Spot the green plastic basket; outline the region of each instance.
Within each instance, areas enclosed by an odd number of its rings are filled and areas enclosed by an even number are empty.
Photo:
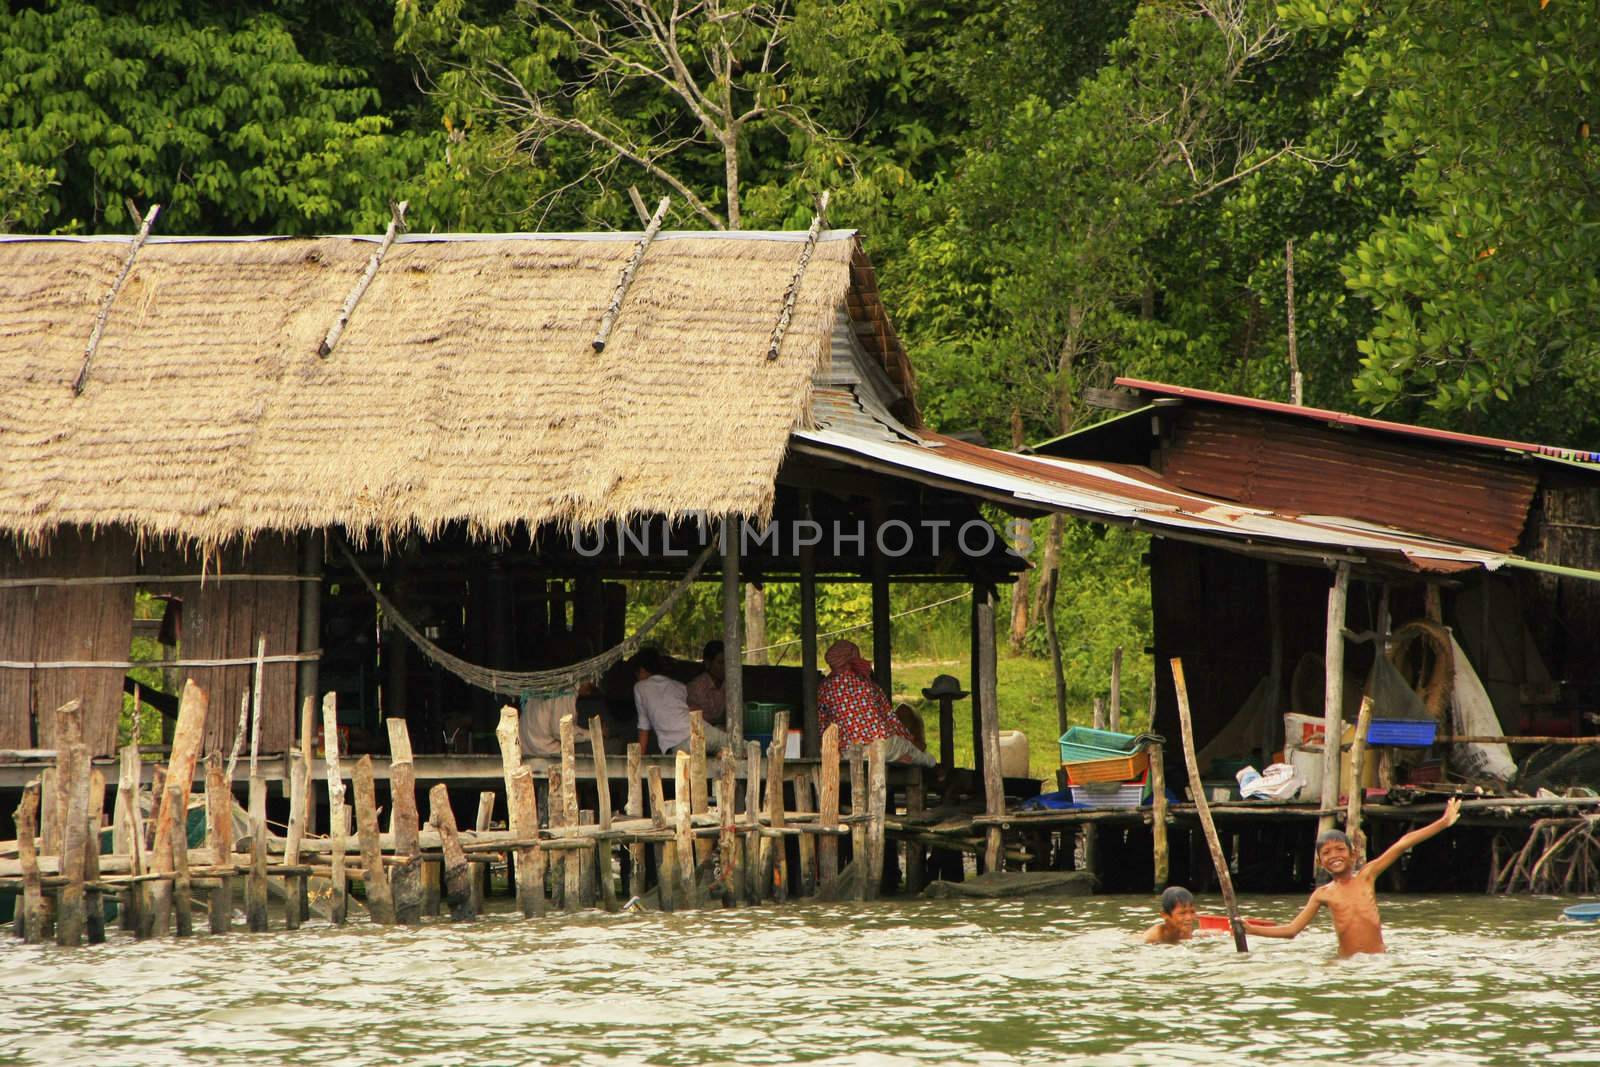
[[[790,706],[782,703],[756,702],[746,702],[744,716],[744,731],[747,736],[751,734],[764,734],[770,736],[773,732],[775,714],[780,711],[791,711]]]

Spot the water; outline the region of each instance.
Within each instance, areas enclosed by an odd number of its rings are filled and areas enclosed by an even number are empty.
[[[999,1064],[1448,1064],[1600,1063],[1600,925],[1558,921],[1565,900],[1390,897],[1382,903],[1390,955],[1339,961],[1325,914],[1296,941],[1259,941],[1247,957],[1216,935],[1173,947],[1135,945],[1133,934],[1155,919],[1151,898],[1115,897],[1044,902],[887,902],[870,905],[803,905],[687,915],[599,914],[531,921],[498,914],[473,925],[400,930],[309,924],[300,931],[136,944],[117,931],[111,944],[72,951],[0,941],[0,1061],[67,1063],[473,1063],[477,1062]],[[1249,898],[1246,912],[1288,918],[1304,899]]]

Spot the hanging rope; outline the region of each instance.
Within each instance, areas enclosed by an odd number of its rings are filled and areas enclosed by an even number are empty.
[[[718,548],[716,540],[708,545],[666,598],[631,636],[599,655],[559,668],[527,672],[496,670],[471,663],[447,652],[423,636],[377,588],[341,537],[337,540],[341,552],[384,612],[387,622],[401,632],[427,659],[468,684],[503,696],[518,697],[527,690],[542,691],[573,689],[581,682],[596,679],[612,666],[630,656],[639,649],[645,637],[673,607],[698,577],[703,567]]]

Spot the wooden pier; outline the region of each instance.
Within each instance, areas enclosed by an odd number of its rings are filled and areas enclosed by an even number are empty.
[[[57,711],[63,753],[23,789],[14,859],[0,846],[0,888],[20,893],[14,930],[29,943],[52,938],[64,946],[103,940],[101,897],[118,900],[122,925],[139,937],[191,935],[198,925],[216,935],[233,930],[236,889],[242,884],[246,927],[254,932],[270,928],[269,899],[281,899],[284,927],[296,929],[312,912],[337,924],[348,920],[352,898],[378,924],[413,924],[441,914],[465,922],[482,913],[489,866],[505,865],[523,916],[592,908],[654,907],[673,911],[808,898],[869,900],[876,894],[886,840],[888,776],[881,743],[842,754],[834,727],[824,737],[824,758],[798,765],[783,758],[787,722],[777,722],[772,745],[709,761],[697,712],[688,751],[653,761],[630,744],[624,758],[607,757],[600,721],[590,722],[589,752],[580,760],[571,716],[562,721],[560,758],[534,767],[520,752],[515,708],[500,713],[500,789],[481,791],[471,830],[459,824],[443,781],[431,787],[425,824],[416,797],[419,758],[412,755],[405,721],[389,719],[390,757],[361,756],[347,767],[334,749],[312,760],[310,701],[302,714],[302,748],[288,755],[289,824],[281,837],[267,823],[263,761],[251,754],[247,807],[238,806],[218,754],[197,759],[208,707],[204,692],[191,682],[184,691],[170,762],[164,767],[145,764],[134,747],[123,749],[113,809],[113,850],[102,854],[103,782],[75,737],[76,702]],[[329,834],[310,834],[317,792],[326,793]],[[205,843],[192,845],[187,832],[190,808],[205,812]],[[619,816],[613,809],[614,763],[626,781],[627,806]],[[841,808],[841,763],[847,759],[855,789]],[[380,813],[374,782],[388,779],[390,808]],[[345,774],[353,784],[354,834],[346,800]],[[580,787],[595,798],[595,810],[579,810]],[[321,710],[326,721],[336,717],[331,694]],[[840,838],[853,857],[839,868]],[[198,774],[203,800],[188,800]]]

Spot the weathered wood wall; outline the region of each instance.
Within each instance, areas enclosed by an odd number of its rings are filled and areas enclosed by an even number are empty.
[[[126,660],[130,654],[135,586],[125,585],[31,586],[0,588],[0,660],[31,662]],[[95,756],[115,752],[124,672],[118,669],[0,669],[0,747],[54,746],[55,709],[73,698],[83,701],[85,740]],[[0,578],[77,578],[134,574],[134,546],[132,536],[121,530],[88,531],[61,531],[39,550],[26,548],[7,538],[0,549]]]
[[[258,638],[265,635],[267,656],[291,654],[298,650],[298,618],[301,583],[288,581],[173,582],[154,574],[140,587],[153,593],[174,595],[182,599],[181,659],[244,659],[255,656]],[[202,751],[227,753],[232,746],[242,694],[251,690],[253,667],[243,666],[185,669],[180,674],[192,678],[210,695],[210,709]],[[266,664],[262,682],[261,752],[283,752],[292,745],[296,668],[294,663]],[[270,535],[256,540],[249,547],[229,546],[205,563],[205,573],[283,575],[298,573],[298,554],[292,538]],[[202,573],[198,558],[173,551],[150,556],[146,571],[187,575]],[[248,735],[243,750],[248,752]]]

